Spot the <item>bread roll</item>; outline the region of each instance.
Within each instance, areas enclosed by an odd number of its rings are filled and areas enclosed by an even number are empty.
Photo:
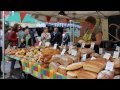
[[[97,74],[92,72],[81,69],[80,69],[78,73],[77,74],[78,79],[96,79],[97,78]]]
[[[66,76],[67,75],[66,66],[60,65],[58,68],[58,73],[59,73]]]
[[[82,67],[84,62],[79,62],[77,63],[73,63],[67,66],[66,69],[67,70],[74,70],[78,69]]]
[[[83,65],[83,69],[86,70],[93,72],[98,73],[105,68],[106,62],[103,60],[90,60],[86,61]]]
[[[114,72],[112,71],[104,70],[102,71],[98,74],[97,79],[113,79],[114,75]]]
[[[80,48],[78,51],[82,53],[80,54],[89,54],[94,53],[94,50],[93,50],[89,48],[83,48],[85,49]]]
[[[93,53],[89,56],[99,58],[102,57],[97,53]]]

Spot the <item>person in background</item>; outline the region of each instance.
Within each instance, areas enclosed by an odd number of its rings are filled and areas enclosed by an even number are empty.
[[[31,46],[32,45],[31,42],[31,37],[29,31],[29,29],[25,29],[25,46]]]
[[[23,44],[23,43],[25,40],[25,32],[23,31],[21,25],[20,28],[17,30],[19,30],[18,33],[18,47],[22,47],[20,48],[24,47]]]
[[[84,41],[86,43],[86,47],[90,47],[89,43],[90,45],[93,41],[95,44],[94,49],[96,53],[99,53],[99,45],[101,44],[102,38],[102,31],[101,30],[97,30],[99,29],[95,27],[96,23],[96,19],[94,17],[90,16],[85,19],[85,20],[87,27],[87,29],[83,36],[81,40],[78,41],[79,44],[82,44]]]
[[[12,27],[11,27],[7,29],[5,33],[5,50],[7,48],[10,43],[10,42],[8,38],[12,30]]]
[[[51,34],[51,41],[50,39],[51,45],[58,44],[60,47],[62,40],[62,34],[57,30],[59,29],[55,27],[53,32]]]
[[[70,41],[70,37],[66,29],[63,29],[62,40],[62,45],[68,45],[68,44]]]
[[[51,36],[49,32],[48,34],[48,28],[46,28],[48,27],[44,28],[43,33],[41,35],[41,39],[43,46],[45,43],[46,42],[50,42]]]
[[[18,42],[18,36],[17,32],[19,31],[20,27],[20,25],[16,23],[15,25],[14,23],[14,25],[11,32],[10,33],[10,34],[8,38],[8,39],[10,42],[12,47],[15,46],[17,46]],[[17,61],[13,59],[11,62],[11,67],[10,76],[13,74],[15,63]],[[20,67],[21,69],[22,65],[21,62],[19,61]]]
[[[0,79],[2,77],[2,73],[3,75],[1,64],[2,66],[2,59],[3,53],[2,48],[3,50],[2,46],[3,48],[3,33],[4,35],[2,28],[2,21],[0,21]]]

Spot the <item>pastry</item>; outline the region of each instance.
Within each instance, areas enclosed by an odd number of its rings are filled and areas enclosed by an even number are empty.
[[[55,62],[51,62],[49,65],[49,68],[55,71],[56,73],[58,69],[58,67],[61,65]]]
[[[80,70],[77,70],[73,71],[68,71],[67,74],[67,79],[77,79],[77,74],[79,71]]]
[[[115,79],[120,79],[120,75],[118,75],[113,78]]]
[[[114,69],[115,76],[116,75],[120,75],[120,69]]]
[[[114,68],[120,68],[120,59],[115,59],[113,60],[114,64]]]

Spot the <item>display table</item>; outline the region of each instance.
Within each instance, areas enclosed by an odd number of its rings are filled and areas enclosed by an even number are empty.
[[[27,74],[33,75],[32,76],[37,78],[40,79],[67,79],[67,77],[55,72],[51,69],[49,68],[45,68],[41,67],[39,63],[33,62],[27,60],[21,59],[13,55],[10,55],[6,54],[5,57],[8,57],[14,59],[18,61],[21,61],[22,63],[22,70]]]

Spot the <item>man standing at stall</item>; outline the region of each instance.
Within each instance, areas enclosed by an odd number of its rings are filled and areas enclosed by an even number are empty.
[[[51,41],[50,39],[51,45],[52,45],[56,44],[61,45],[62,36],[60,32],[59,33],[58,28],[55,27],[53,32],[51,34]]]

